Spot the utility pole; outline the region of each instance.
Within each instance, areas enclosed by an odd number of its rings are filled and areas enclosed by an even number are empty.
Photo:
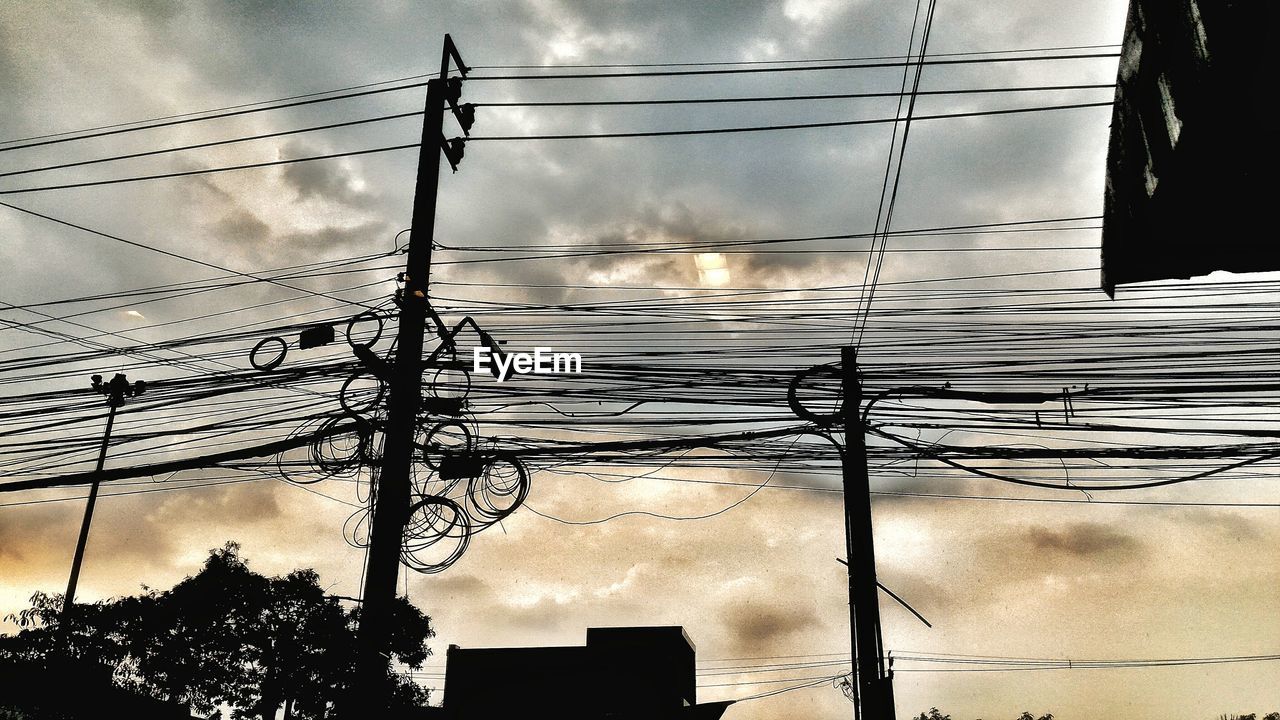
[[[850,626],[856,680],[855,717],[864,720],[893,720],[895,710],[891,676],[885,666],[880,624],[868,472],[863,422],[860,414],[862,394],[857,374],[856,347],[845,346],[841,353],[842,403],[840,409],[840,421],[844,428],[845,441],[842,457],[842,469],[851,621]]]
[[[384,434],[383,460],[377,481],[357,643],[357,664],[352,706],[346,709],[345,717],[380,717],[390,695],[386,680],[392,603],[395,599],[405,529],[411,504],[411,478],[416,420],[421,401],[424,337],[429,310],[427,297],[439,179],[440,157],[443,152],[455,172],[462,155],[462,140],[445,141],[442,135],[445,105],[450,107],[467,133],[474,109],[457,104],[462,79],[448,77],[451,59],[464,77],[468,68],[464,65],[449,35],[445,35],[439,76],[428,81],[406,269],[400,304],[397,351],[389,382],[388,414]]]
[[[142,394],[146,386],[146,382],[138,381],[130,385],[125,375],[117,373],[109,383],[103,385],[101,375],[94,374],[91,378],[92,386],[95,391],[106,395],[109,407],[107,422],[102,440],[94,478],[92,482],[74,556],[61,614],[66,617],[72,608],[99,488],[99,476],[103,471],[110,437],[118,407],[122,406],[126,396],[136,396]]]

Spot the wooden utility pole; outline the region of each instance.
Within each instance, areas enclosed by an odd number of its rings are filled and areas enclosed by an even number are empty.
[[[394,629],[390,623],[402,552],[403,536],[411,504],[411,468],[414,448],[413,441],[422,392],[424,339],[429,307],[427,299],[441,156],[444,152],[455,169],[462,154],[443,140],[443,117],[446,106],[457,107],[449,90],[460,87],[460,80],[448,78],[451,58],[465,76],[466,70],[449,35],[445,36],[439,76],[428,81],[406,268],[400,306],[396,356],[389,381],[388,413],[384,435],[383,460],[377,480],[358,632],[357,667],[353,697],[360,704],[347,708],[346,717],[378,717],[389,697],[387,674],[389,640]]]
[[[839,414],[845,438],[842,456],[842,467],[851,623],[851,641],[856,679],[855,717],[864,720],[892,720],[895,711],[891,676],[886,669],[881,635],[869,485],[864,429],[860,413],[862,394],[857,374],[856,348],[847,345],[841,352],[842,402]]]

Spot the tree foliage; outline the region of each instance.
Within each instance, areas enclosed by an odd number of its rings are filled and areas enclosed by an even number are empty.
[[[62,596],[36,592],[29,607],[8,617],[22,628],[16,636],[0,636],[0,660],[25,666],[52,668],[70,661],[108,668],[113,684],[148,697],[180,703],[196,713],[208,714],[224,703],[232,707],[237,718],[258,717],[273,720],[282,704],[293,719],[321,718],[354,677],[355,643],[358,611],[347,611],[321,588],[315,570],[297,570],[284,576],[266,577],[251,570],[234,542],[212,551],[199,572],[164,592],[144,589],[141,595],[75,605],[66,618],[61,613]],[[403,598],[397,598],[391,620],[394,632],[387,672],[399,708],[420,707],[427,701],[427,691],[414,684],[407,674],[394,672],[391,662],[417,670],[431,653],[426,641],[434,635],[429,618]]]
[[[941,713],[938,708],[932,706],[929,711],[920,713],[920,715],[912,720],[951,720],[951,715]],[[1016,720],[1054,720],[1053,714],[1047,713],[1037,718],[1029,712],[1024,711]]]
[[[911,720],[951,720],[951,716],[943,714],[935,707],[931,707],[928,712],[923,712]],[[1016,720],[1054,720],[1055,716],[1051,713],[1046,713],[1038,717],[1024,710]],[[1252,713],[1245,715],[1221,715],[1218,720],[1257,720],[1257,714]],[[1273,712],[1265,715],[1262,720],[1280,720],[1280,712]]]

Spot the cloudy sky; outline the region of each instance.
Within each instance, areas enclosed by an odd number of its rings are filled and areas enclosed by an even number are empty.
[[[484,76],[540,72],[515,66],[784,61],[902,56],[911,37],[914,3],[835,0],[688,2],[182,3],[157,1],[39,4],[0,0],[0,137],[12,140],[408,78],[434,71],[442,35],[450,33],[477,77],[463,91],[474,102],[730,97],[896,91],[902,69],[596,80],[479,80]],[[1280,519],[1273,508],[1031,503],[878,496],[874,504],[879,577],[933,622],[931,630],[888,601],[882,605],[885,645],[896,653],[1089,660],[1263,655],[1280,649]],[[601,107],[481,107],[460,172],[442,171],[436,240],[448,247],[594,246],[636,242],[721,242],[871,231],[891,140],[888,124],[732,135],[577,141],[483,140],[479,138],[769,125],[894,117],[896,98],[793,103]],[[588,626],[683,624],[703,659],[826,657],[849,650],[838,478],[791,469],[780,477],[795,489],[767,489],[726,513],[693,522],[634,514],[598,525],[568,525],[522,511],[476,537],[463,559],[441,575],[407,574],[406,591],[436,621],[436,656],[422,682],[438,687],[445,646],[581,644]],[[410,219],[416,152],[398,151],[190,177],[0,195],[0,201],[242,273],[390,251]],[[255,482],[107,498],[100,502],[79,593],[86,600],[165,586],[196,570],[207,550],[233,538],[262,573],[314,566],[335,594],[358,595],[364,553],[343,541],[343,526],[359,497],[350,485]],[[1100,215],[1110,110],[1095,108],[915,122],[904,162],[893,227],[921,228]],[[937,706],[957,718],[1014,717],[1024,709],[1070,719],[1101,717],[1197,718],[1280,709],[1280,664],[1274,663],[1034,672],[935,672],[928,664],[902,665],[894,684],[901,715]],[[480,308],[482,302],[543,305],[632,299],[623,286],[650,286],[669,302],[720,287],[804,290],[861,283],[867,255],[846,253],[605,256],[466,265],[464,251],[439,250],[432,278],[443,307]],[[0,302],[19,305],[213,277],[212,269],[0,207]],[[1121,41],[1126,4],[1117,0],[1072,3],[942,0],[933,21],[929,54],[1101,46]],[[44,327],[117,346],[158,341],[279,318],[354,314],[360,308],[257,285],[218,294],[100,311]],[[420,110],[423,91],[418,89],[0,153],[0,172]],[[0,191],[285,159],[418,142],[420,116],[174,154],[0,178]],[[0,614],[19,609],[33,590],[60,591],[66,579],[81,503],[5,504],[77,496],[76,490],[0,496]],[[889,253],[881,280],[889,287],[935,278],[1077,270],[1074,274],[998,278],[963,289],[1051,291],[1097,287],[1098,230],[1054,239],[1073,248],[1046,252]],[[708,514],[742,499],[744,488],[644,479],[616,485],[564,471],[534,474],[529,506],[559,519],[592,520],[632,509],[675,516]],[[928,67],[921,89],[1111,83],[1115,59]],[[923,96],[916,114],[1109,101],[1107,88],[1030,94]],[[730,718],[849,717],[841,692],[825,684],[739,705]],[[1124,495],[1126,500],[1276,503],[1273,484],[1256,478]],[[307,285],[351,302],[383,302],[394,289],[391,269],[356,282],[340,275]],[[731,674],[702,676],[701,700],[741,698],[788,685]],[[690,464],[659,468],[666,478],[759,484],[769,468],[718,469]],[[105,364],[60,376],[5,377],[4,395],[66,390]],[[882,475],[875,488],[1016,495],[997,483],[897,485]],[[0,358],[27,357],[42,337],[10,326],[0,330]],[[869,334],[867,372],[909,363],[900,353]],[[786,340],[766,340],[783,368],[836,360],[841,339],[831,339],[828,361],[787,356]],[[557,349],[580,351],[588,368],[601,341],[565,331]],[[191,374],[188,367],[128,371],[154,380]],[[966,237],[967,250],[1024,241]],[[5,310],[9,323],[48,320],[30,311]],[[64,432],[94,438],[100,419]],[[247,370],[243,349],[218,360]],[[643,349],[644,338],[623,339],[608,348]]]

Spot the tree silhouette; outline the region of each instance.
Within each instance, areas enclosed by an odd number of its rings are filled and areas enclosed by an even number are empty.
[[[951,720],[950,715],[944,715],[936,707],[932,707],[927,713],[923,712],[912,720]],[[1054,720],[1054,716],[1051,712],[1037,717],[1024,710],[1016,720]],[[1218,720],[1257,720],[1257,714],[1237,715],[1224,715],[1220,716]],[[1262,720],[1280,720],[1280,712],[1272,712],[1264,716]]]
[[[923,712],[912,720],[951,720],[951,716],[942,714],[937,707],[932,707],[927,713]],[[1051,713],[1047,713],[1037,718],[1032,713],[1024,711],[1016,720],[1054,720],[1054,715]]]
[[[273,720],[283,704],[286,718],[323,718],[332,703],[345,692],[354,673],[355,632],[360,611],[347,611],[321,588],[315,570],[297,570],[284,576],[266,577],[251,570],[233,542],[212,551],[199,572],[164,592],[145,589],[142,595],[76,605],[65,618],[61,612],[61,596],[35,593],[28,608],[9,617],[23,629],[15,636],[0,636],[0,659],[30,667],[49,668],[71,662],[108,668],[113,684],[145,696],[179,703],[197,713],[208,714],[224,703],[234,708],[234,717]],[[425,706],[428,694],[405,674],[392,671],[392,662],[417,670],[430,654],[426,641],[435,635],[428,617],[401,597],[392,608],[394,633],[387,670],[388,687],[393,689],[396,709]]]

